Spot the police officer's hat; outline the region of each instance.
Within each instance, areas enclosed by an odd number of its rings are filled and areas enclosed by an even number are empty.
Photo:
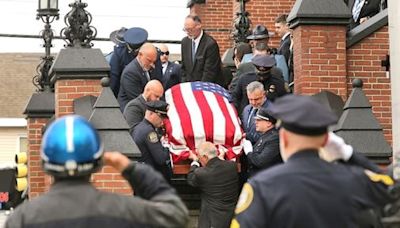
[[[276,63],[274,56],[270,55],[255,55],[252,59],[251,61],[256,68],[261,71],[265,71],[274,66]]]
[[[114,43],[118,45],[119,44],[125,43],[124,39],[124,35],[125,33],[128,29],[124,27],[121,27],[121,28],[110,33],[110,40]]]
[[[139,47],[144,43],[146,42],[148,37],[148,33],[145,29],[138,27],[134,27],[129,29],[124,33],[124,38],[125,42],[134,47]]]
[[[323,105],[310,96],[291,95],[287,95],[280,98],[277,98],[274,103],[270,104],[267,110],[268,114],[273,116],[280,121],[280,126],[291,132],[303,135],[315,136],[316,135],[321,135],[327,132],[328,126],[337,123],[337,116],[334,114]]]
[[[167,115],[168,108],[168,104],[166,102],[159,100],[155,101],[150,101],[146,102],[146,109],[153,112],[160,114],[164,117],[168,116]]]
[[[267,110],[264,108],[260,108],[257,112],[255,117],[254,118],[254,119],[259,120],[265,120],[270,122],[274,124],[277,122],[275,118],[267,113]]]
[[[257,40],[262,39],[269,38],[269,34],[270,35],[267,28],[264,26],[260,24],[258,24],[253,30],[251,35],[247,36],[247,39],[250,40]]]

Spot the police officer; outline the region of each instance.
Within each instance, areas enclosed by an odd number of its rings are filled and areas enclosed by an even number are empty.
[[[252,58],[252,63],[256,68],[255,72],[251,72],[241,76],[238,80],[237,84],[232,93],[232,98],[235,105],[239,110],[239,114],[241,111],[249,102],[246,94],[246,88],[248,84],[254,81],[258,81],[262,83],[266,92],[267,99],[273,102],[276,98],[287,94],[287,91],[285,87],[285,83],[281,74],[279,70],[276,70],[274,57],[270,55],[257,55]]]
[[[256,131],[262,134],[261,135],[257,142],[252,147],[250,141],[246,141],[245,144],[244,151],[247,156],[248,166],[248,170],[249,176],[253,176],[256,173],[260,171],[278,164],[282,163],[282,159],[280,154],[279,141],[279,133],[275,127],[276,119],[267,113],[267,111],[264,107],[258,110],[258,111],[255,117],[254,116],[255,121]]]
[[[160,136],[157,134],[156,129],[162,127],[163,123],[163,119],[167,117],[167,112],[168,104],[163,101],[150,101],[146,103],[146,111],[144,119],[136,126],[133,132],[132,136],[134,140],[141,152],[142,156],[139,161],[143,162],[151,166],[161,173],[162,173],[165,179],[169,181],[172,175],[171,164],[169,153],[168,149],[163,147],[160,141]]]
[[[103,152],[103,147],[97,131],[92,127],[88,121],[78,115],[68,115],[58,119],[49,126],[43,137],[41,152],[44,170],[54,177],[54,183],[51,187],[49,192],[31,201],[26,201],[15,209],[6,222],[5,227],[9,228],[28,227],[186,227],[188,220],[188,211],[176,193],[158,172],[146,165],[132,162],[125,156],[118,152]],[[95,172],[101,168],[102,163],[112,166],[122,174],[139,197],[127,196],[99,191],[89,182],[91,174]]]
[[[280,150],[284,163],[260,172],[250,179],[244,186],[235,211],[236,216],[231,223],[231,227],[276,227],[319,228],[356,227],[355,217],[359,211],[365,208],[383,205],[391,201],[391,197],[388,193],[388,186],[392,185],[393,181],[390,177],[378,173],[379,169],[373,164],[353,151],[351,145],[346,145],[340,137],[332,133],[328,134],[327,130],[328,126],[336,123],[337,117],[320,103],[307,96],[288,95],[278,99],[267,108],[267,112],[280,121]],[[335,159],[341,159],[343,163],[331,163],[324,160],[319,157],[318,151],[322,146]]]

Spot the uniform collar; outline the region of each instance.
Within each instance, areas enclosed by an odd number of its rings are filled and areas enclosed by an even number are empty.
[[[305,149],[298,151],[291,156],[290,157],[287,161],[294,160],[305,158],[319,158],[319,156],[318,149]]]

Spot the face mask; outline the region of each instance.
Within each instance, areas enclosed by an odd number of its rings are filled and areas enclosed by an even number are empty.
[[[257,77],[257,81],[261,81],[260,82],[267,80],[270,76],[270,71],[257,71],[256,73]]]

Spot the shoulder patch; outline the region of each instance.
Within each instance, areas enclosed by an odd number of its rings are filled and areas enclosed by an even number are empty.
[[[240,225],[236,219],[233,219],[231,223],[230,228],[240,228]]]
[[[376,182],[381,182],[386,185],[389,186],[393,185],[394,183],[393,179],[389,176],[388,175],[380,174],[373,172],[369,170],[364,170],[365,174],[368,176],[371,181]]]
[[[246,182],[243,186],[243,188],[239,197],[237,205],[235,211],[236,214],[238,214],[242,212],[247,209],[250,205],[253,199],[253,195],[254,195],[253,189],[251,185],[247,183]]]
[[[155,143],[159,141],[158,138],[157,133],[153,131],[149,133],[147,137],[148,139],[151,143]]]

